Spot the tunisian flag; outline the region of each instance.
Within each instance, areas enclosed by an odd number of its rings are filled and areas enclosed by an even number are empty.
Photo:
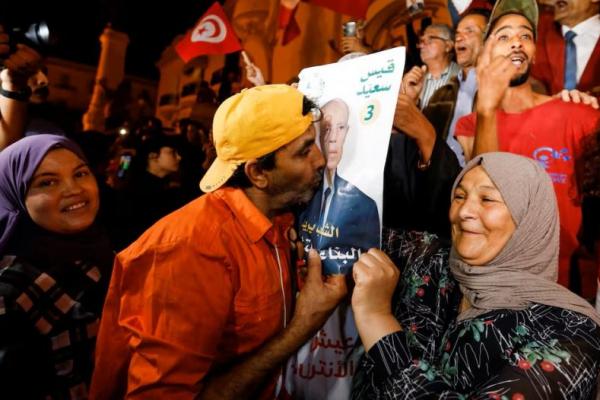
[[[175,49],[178,54],[186,63],[195,57],[208,54],[225,54],[241,50],[242,48],[236,36],[232,27],[219,3],[215,2],[200,19],[193,29],[187,33],[183,39],[175,45]]]
[[[330,9],[339,13],[351,16],[357,18],[363,18],[366,16],[367,10],[369,6],[369,0],[306,0],[310,3],[313,4]]]

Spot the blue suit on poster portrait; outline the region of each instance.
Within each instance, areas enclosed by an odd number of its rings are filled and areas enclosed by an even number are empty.
[[[338,175],[337,168],[342,156],[344,142],[349,129],[348,123],[349,111],[348,106],[340,99],[333,99],[321,107],[322,117],[319,132],[319,143],[326,162],[323,184],[312,200],[307,209],[300,217],[300,237],[306,249],[314,248],[320,252],[324,273],[347,273],[358,258],[361,252],[380,245],[380,220],[376,202],[358,188]]]
[[[301,216],[300,238],[306,248],[314,248],[321,251],[324,273],[346,273],[361,254],[357,251],[366,251],[371,248],[380,246],[380,225],[378,209],[375,201],[364,193],[358,188],[342,178],[336,172],[334,179],[334,189],[331,193],[331,199],[327,207],[327,196],[323,196],[326,186],[325,182],[312,200],[308,208]],[[335,249],[331,253],[328,249]]]

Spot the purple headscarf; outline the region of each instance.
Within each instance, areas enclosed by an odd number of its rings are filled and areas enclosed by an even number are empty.
[[[36,170],[48,152],[55,147],[68,149],[85,161],[86,159],[81,149],[71,140],[61,136],[46,134],[41,134],[24,138],[0,151],[0,255],[3,254],[22,217],[27,214],[25,203],[25,198],[32,178]]]

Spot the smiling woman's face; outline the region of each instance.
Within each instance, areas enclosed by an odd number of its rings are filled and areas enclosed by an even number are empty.
[[[59,148],[48,152],[36,170],[30,183],[25,199],[26,209],[31,218],[36,224],[49,231],[62,234],[71,234],[83,231],[93,223],[99,208],[99,193],[96,181],[87,164],[71,151],[63,148]]]
[[[453,246],[458,255],[469,265],[485,265],[494,259],[505,246],[515,230],[515,225],[509,210],[500,193],[483,168],[479,165],[466,173],[454,192],[450,210],[450,219],[452,226],[452,234]]]

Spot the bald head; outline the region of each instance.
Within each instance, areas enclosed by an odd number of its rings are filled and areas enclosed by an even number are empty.
[[[344,115],[347,122],[349,114],[349,109],[346,103],[342,99],[336,98],[331,100],[324,104],[321,108],[324,116],[328,114],[337,114]]]
[[[349,128],[348,123],[349,113],[349,109],[346,103],[340,99],[333,99],[328,102],[321,108],[323,116],[320,126],[321,127],[319,139],[322,151],[327,163],[326,167],[329,172],[334,173],[341,159],[342,155],[344,141]]]

